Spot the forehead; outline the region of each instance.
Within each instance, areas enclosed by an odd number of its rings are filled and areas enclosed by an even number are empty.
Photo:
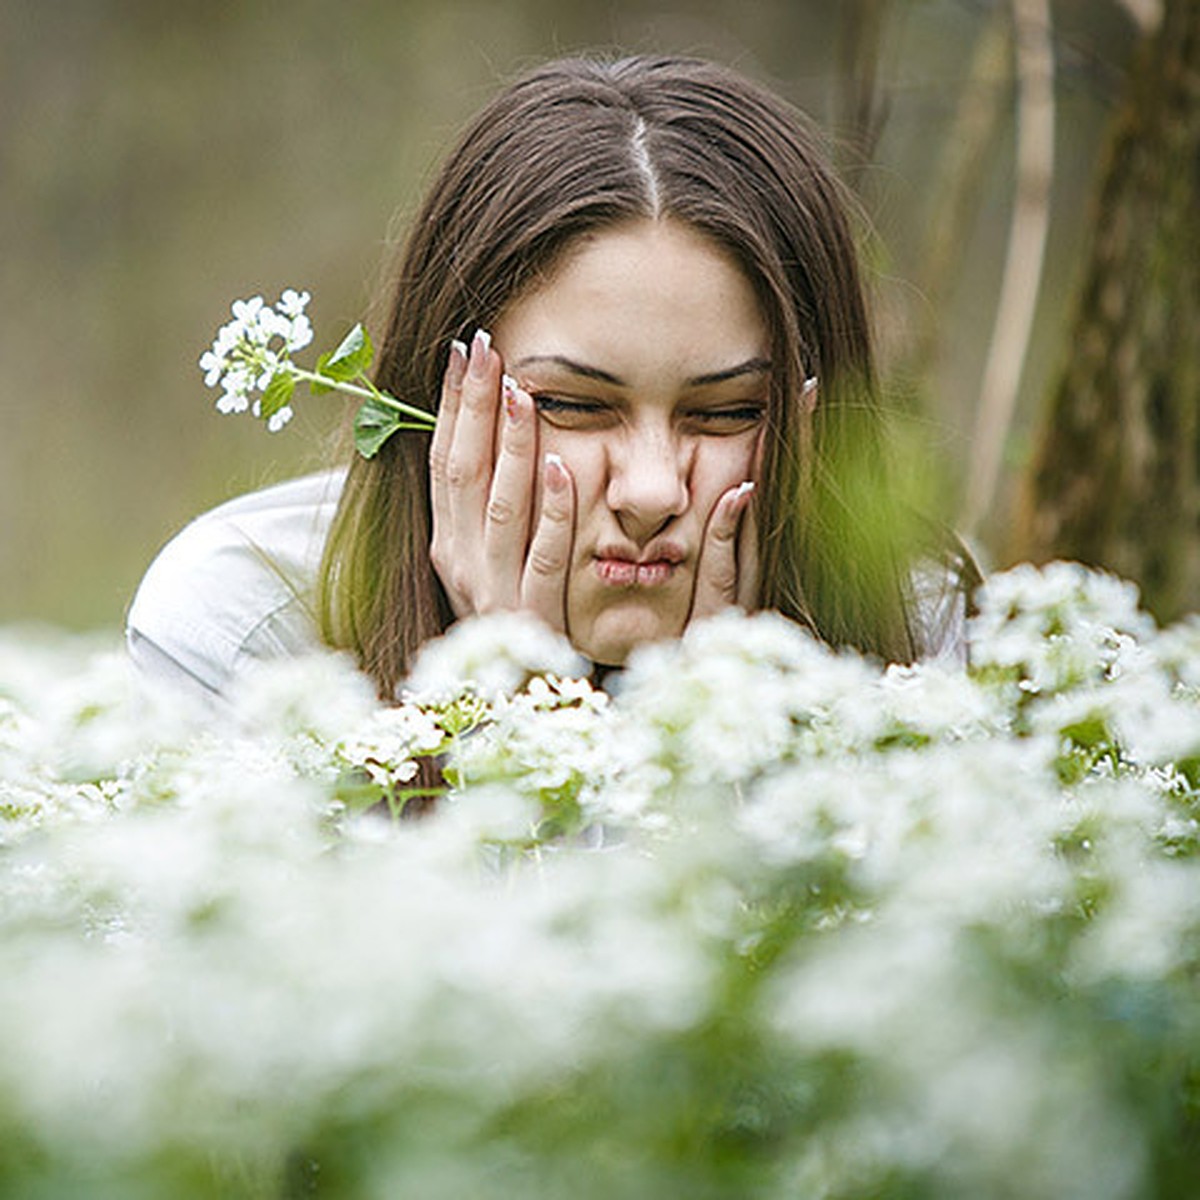
[[[506,307],[495,327],[498,346],[506,356],[565,354],[627,375],[674,368],[693,375],[766,353],[767,327],[751,283],[726,249],[691,227],[671,219],[632,221],[583,237],[570,246],[545,280]]]

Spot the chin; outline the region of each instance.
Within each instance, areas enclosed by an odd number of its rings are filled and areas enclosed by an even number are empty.
[[[680,637],[685,624],[685,614],[663,613],[650,606],[632,603],[615,606],[590,621],[569,621],[572,643],[577,650],[595,664],[610,667],[623,667],[630,655],[639,645]]]

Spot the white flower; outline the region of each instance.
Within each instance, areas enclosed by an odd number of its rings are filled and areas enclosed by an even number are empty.
[[[265,343],[276,337],[286,340],[291,328],[292,321],[287,317],[270,309],[263,309],[260,315],[259,326],[259,333]]]
[[[217,354],[215,350],[210,349],[201,356],[199,363],[201,370],[205,372],[205,385],[209,387],[215,386],[228,365],[227,359]]]
[[[207,386],[223,388],[216,406],[221,413],[238,413],[250,409],[255,417],[261,416],[261,405],[251,399],[253,391],[265,392],[278,373],[291,367],[291,354],[309,345],[314,337],[311,322],[303,311],[309,300],[309,293],[285,289],[275,309],[266,305],[261,295],[234,301],[231,307],[233,318],[219,329],[211,347],[200,356],[199,363]],[[282,409],[268,419],[271,432],[279,431],[291,417],[291,409]]]
[[[301,315],[294,318],[290,323],[285,339],[290,350],[299,350],[308,346],[313,339],[313,331],[308,316]]]
[[[226,380],[224,393],[216,400],[216,407],[222,414],[230,414],[244,412],[249,406],[247,390],[243,385],[241,377],[235,378],[231,377]]]
[[[275,433],[283,429],[292,418],[294,414],[292,408],[288,405],[284,405],[279,409],[268,419],[267,424],[268,432]]]
[[[281,314],[291,318],[296,318],[300,317],[311,298],[309,291],[298,292],[292,288],[287,288],[282,293],[276,307]]]
[[[534,674],[551,674],[563,677],[585,674],[585,664],[565,639],[528,613],[508,612],[461,620],[442,637],[425,644],[405,688],[422,701],[434,702],[460,694],[466,685],[473,685],[486,699],[512,692]]]
[[[279,355],[270,350],[264,350],[259,360],[260,369],[256,382],[256,386],[260,391],[265,392],[279,369],[282,361]]]
[[[989,636],[990,666],[1041,671],[1045,692],[993,684],[1005,671],[881,667],[830,651],[777,617],[726,615],[639,655],[611,698],[576,678],[571,648],[526,617],[463,622],[426,651],[415,679],[449,692],[447,704],[382,707],[352,660],[325,653],[247,668],[221,708],[169,718],[135,701],[120,657],[0,632],[0,1128],[38,1147],[35,1159],[0,1155],[0,1194],[71,1194],[85,1174],[95,1193],[176,1194],[191,1165],[263,1195],[286,1191],[277,1163],[312,1145],[328,1180],[367,1176],[377,1194],[487,1194],[499,1165],[512,1192],[528,1192],[542,1168],[569,1175],[584,1158],[600,1193],[657,1194],[679,1176],[678,1147],[739,1129],[772,1137],[723,1141],[743,1194],[882,1195],[890,1180],[927,1193],[1128,1200],[1178,1176],[1177,1196],[1196,1194],[1196,1174],[1176,1138],[1190,1116],[1179,1070],[1197,1058],[1195,979],[1200,957],[1200,823],[1196,779],[1200,626],[1165,635],[1132,630],[1124,599],[1071,570],[1011,588]],[[353,811],[362,790],[409,788],[421,759],[436,755],[451,789],[421,821]],[[1057,750],[1069,730],[1086,743],[1102,722],[1105,756],[1065,772]],[[615,1101],[609,1155],[592,1155],[597,1115]]]
[[[264,303],[262,295],[258,295],[244,300],[234,300],[231,306],[231,310],[236,322],[246,329],[253,328],[257,323]]]
[[[345,656],[318,651],[310,654],[257,663],[240,675],[231,697],[231,712],[242,730],[290,736],[299,733],[310,734],[322,740],[335,740],[343,736],[346,730],[370,721],[377,706],[365,679]]]

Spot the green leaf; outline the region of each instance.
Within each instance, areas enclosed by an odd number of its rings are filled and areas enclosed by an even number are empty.
[[[355,446],[361,456],[368,459],[373,458],[393,433],[403,428],[414,428],[413,422],[405,420],[404,415],[393,408],[373,398],[364,402],[357,411],[354,421]]]
[[[349,381],[366,372],[372,363],[374,352],[372,342],[364,326],[360,323],[354,326],[332,353],[319,356],[316,371],[337,381]]]
[[[290,400],[295,390],[296,382],[294,377],[285,370],[280,370],[273,376],[266,390],[260,403],[260,415],[262,420],[267,420],[287,404]]]
[[[1097,750],[1112,741],[1105,721],[1102,715],[1092,712],[1082,719],[1062,728],[1061,733],[1078,747],[1089,750]]]

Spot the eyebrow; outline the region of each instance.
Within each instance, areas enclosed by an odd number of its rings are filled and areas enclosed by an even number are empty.
[[[576,375],[623,388],[630,386],[625,381],[607,371],[575,361],[563,355],[535,355],[526,357],[513,364],[518,368],[536,364],[549,363],[559,366]],[[685,382],[687,387],[700,387],[712,385],[747,375],[761,374],[770,371],[770,361],[760,357],[755,357],[725,369],[692,377]]]

